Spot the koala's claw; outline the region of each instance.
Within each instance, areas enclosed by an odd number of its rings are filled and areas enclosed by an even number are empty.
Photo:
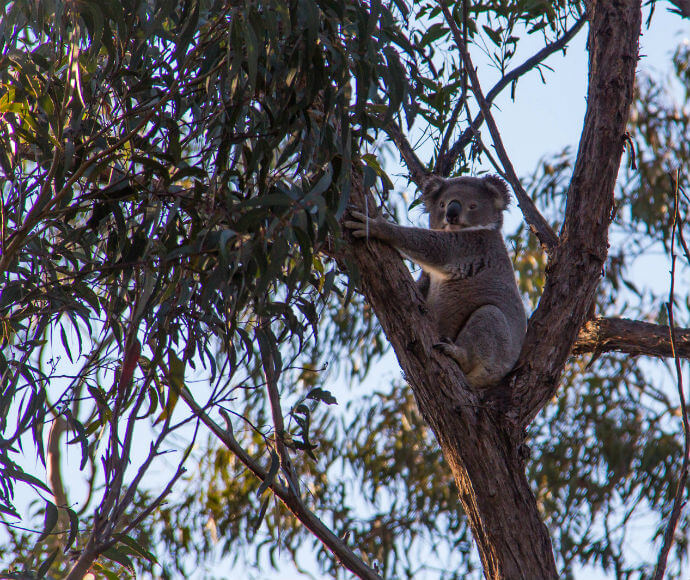
[[[371,219],[367,215],[361,212],[356,210],[352,210],[350,213],[351,216],[363,222],[365,222],[369,219]]]
[[[346,228],[350,229],[353,236],[357,238],[366,237],[367,233],[367,227],[366,223],[359,222],[347,220],[342,223]]]

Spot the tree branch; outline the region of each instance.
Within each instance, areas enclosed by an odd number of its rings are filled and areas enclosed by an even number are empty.
[[[282,369],[276,367],[276,360],[272,353],[264,353],[261,361],[264,375],[275,432],[274,438],[276,451],[279,459],[280,466],[288,485],[288,491],[292,493],[295,497],[299,497],[299,484],[298,479],[295,475],[290,459],[288,449],[285,443],[285,432],[283,416],[278,388],[278,382]],[[261,325],[270,330],[270,320],[261,316]]]
[[[292,490],[278,482],[274,477],[271,482],[268,472],[246,452],[235,438],[228,423],[228,429],[221,428],[196,401],[193,394],[184,386],[180,392],[180,396],[194,413],[227,448],[262,482],[269,481],[269,487],[282,502],[295,516],[309,530],[330,550],[347,569],[360,578],[367,580],[383,580],[373,569],[366,565],[360,557],[356,555],[346,543],[335,535],[304,503]]]
[[[586,16],[582,16],[562,37],[547,45],[523,63],[510,71],[499,80],[484,97],[489,106],[502,91],[507,86],[540,64],[555,52],[564,48],[581,29],[587,20]],[[483,114],[481,110],[471,122],[470,126],[466,128],[445,155],[439,155],[436,166],[436,171],[443,176],[448,176],[461,153],[468,145],[484,121]]]
[[[519,426],[527,426],[541,409],[553,397],[562,371],[582,326],[587,320],[608,252],[608,231],[614,205],[614,189],[623,151],[626,125],[632,100],[641,24],[641,0],[623,0],[611,2],[601,0],[588,3],[590,23],[588,40],[589,54],[589,83],[586,114],[577,157],[567,198],[565,218],[558,247],[549,260],[545,287],[537,309],[531,318],[514,382],[513,401],[519,411],[516,420]]]
[[[674,203],[674,212],[671,241],[671,263],[669,300],[666,304],[669,321],[669,334],[675,366],[684,438],[683,455],[680,475],[673,499],[673,505],[665,533],[654,576],[654,580],[663,580],[667,564],[667,559],[674,542],[676,529],[684,506],[683,497],[685,493],[688,476],[688,466],[690,462],[690,427],[684,389],[680,358],[676,350],[677,341],[673,307],[675,300],[674,294],[675,286],[676,261],[675,246],[676,235],[678,231],[679,215],[679,206],[678,177],[675,181]]]
[[[582,327],[572,350],[574,354],[597,353],[616,351],[633,355],[644,355],[660,357],[673,357],[673,346],[669,337],[669,327],[635,320],[614,318],[598,318],[589,321]],[[682,358],[690,358],[690,329],[675,329],[675,353]]]
[[[471,89],[477,101],[490,132],[497,155],[504,169],[506,179],[513,188],[520,208],[530,228],[537,237],[547,253],[552,254],[558,243],[558,239],[548,223],[540,213],[531,199],[523,188],[505,149],[496,124],[490,111],[490,106],[483,94],[475,68],[456,22],[448,8],[445,0],[439,0],[442,10],[453,35],[455,43],[462,57],[463,62],[470,79]]]
[[[396,146],[408,169],[412,181],[421,188],[428,173],[424,165],[418,157],[404,134],[395,121],[391,121],[383,128]]]

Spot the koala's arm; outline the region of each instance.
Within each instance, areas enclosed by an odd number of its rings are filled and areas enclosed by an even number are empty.
[[[371,218],[360,212],[354,211],[350,213],[354,219],[345,221],[343,225],[352,230],[353,237],[362,238],[370,237],[381,240],[393,246],[407,257],[421,266],[426,270],[444,270],[456,259],[462,256],[462,248],[457,248],[458,244],[452,242],[448,239],[454,233],[402,226],[387,221],[381,216]]]

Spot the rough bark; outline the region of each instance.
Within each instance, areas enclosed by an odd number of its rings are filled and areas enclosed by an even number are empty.
[[[496,413],[469,388],[458,366],[432,349],[436,336],[426,317],[424,304],[396,251],[378,241],[352,242],[351,251],[361,276],[362,288],[392,345],[423,416],[435,434],[456,482],[478,549],[487,579],[557,579],[550,537],[539,515],[536,501],[526,478],[521,453],[522,427],[528,424],[553,394],[567,358],[589,311],[607,252],[607,233],[613,205],[613,190],[624,143],[625,126],[631,101],[641,17],[640,0],[590,2],[589,7],[590,83],[587,114],[569,196],[564,227],[548,267],[546,287],[539,307],[531,321],[521,361],[510,382],[514,387],[512,406],[506,414]],[[351,202],[361,210],[367,203],[369,216],[376,212],[371,198],[356,181]]]
[[[598,318],[588,322],[583,326],[573,348],[573,354],[598,353],[616,351],[632,355],[644,355],[660,357],[668,357],[673,356],[669,327],[645,322],[626,319],[604,318]],[[680,358],[690,358],[690,329],[682,329],[676,328],[674,332],[676,353]]]

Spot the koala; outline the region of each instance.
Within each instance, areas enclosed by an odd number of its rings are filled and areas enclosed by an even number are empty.
[[[497,176],[445,178],[430,176],[422,186],[422,200],[429,217],[429,229],[402,226],[389,222],[380,216],[370,218],[360,212],[351,212],[352,219],[343,222],[356,238],[372,237],[388,243],[423,269],[418,285],[442,341],[433,346],[456,361],[473,387],[482,388],[497,384],[515,365],[521,350],[526,330],[527,320],[512,266],[501,232],[503,213],[511,199],[506,183]]]

